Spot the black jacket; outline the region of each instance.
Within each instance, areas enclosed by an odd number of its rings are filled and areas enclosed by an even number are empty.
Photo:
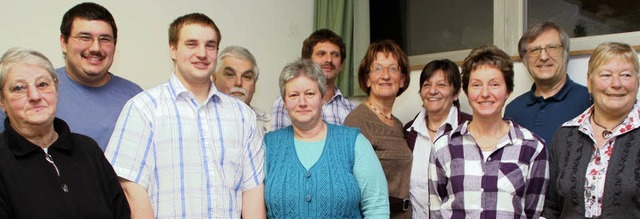
[[[124,194],[119,184],[117,176],[95,141],[87,136],[71,133],[66,123],[56,118],[53,126],[60,137],[47,149],[51,159],[47,159],[47,154],[39,147],[33,144],[13,130],[6,118],[5,123],[6,130],[0,136],[0,218],[130,218],[130,210]]]
[[[586,135],[578,130],[578,127],[561,127],[556,133],[549,147],[550,180],[542,216],[549,218],[584,218],[585,212],[584,196],[586,171],[593,152],[593,141]],[[640,129],[636,129],[617,137],[607,170],[603,197],[602,218],[640,218],[640,140]]]

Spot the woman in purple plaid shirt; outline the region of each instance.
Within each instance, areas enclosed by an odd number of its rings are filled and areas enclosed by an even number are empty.
[[[493,45],[473,49],[462,65],[462,86],[473,112],[473,119],[464,123],[449,134],[449,141],[435,143],[429,165],[430,201],[430,218],[539,218],[542,211],[548,178],[548,163],[546,149],[541,138],[510,120],[502,119],[502,111],[505,103],[513,89],[513,65],[508,55]]]

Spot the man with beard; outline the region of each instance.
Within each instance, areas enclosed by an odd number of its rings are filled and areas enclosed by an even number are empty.
[[[66,66],[57,69],[59,89],[59,99],[56,117],[63,119],[67,122],[72,132],[83,134],[93,138],[104,151],[112,133],[117,119],[126,101],[142,91],[141,87],[134,83],[109,72],[114,58],[117,35],[117,28],[112,14],[103,6],[93,3],[81,3],[71,8],[64,14],[60,28],[60,43]],[[1,114],[4,121],[5,115]],[[3,124],[0,129],[5,129]]]
[[[249,105],[256,115],[257,123],[258,127],[263,135],[270,130],[270,119],[269,114],[251,105],[251,101],[254,94],[259,71],[255,58],[247,49],[239,46],[229,46],[223,50],[219,55],[219,64],[216,72],[212,75],[216,88],[221,92],[234,97]]]
[[[518,46],[520,58],[534,80],[531,90],[514,99],[506,108],[504,116],[513,120],[541,137],[547,142],[551,141],[557,129],[565,122],[579,115],[591,105],[590,97],[586,87],[572,81],[568,76],[566,70],[569,52],[569,36],[555,24],[550,22],[543,22],[529,28],[520,39]]]
[[[337,77],[343,66],[343,62],[346,57],[345,50],[345,45],[341,37],[332,31],[327,29],[321,29],[312,33],[303,43],[301,55],[305,59],[309,59],[321,67],[326,77],[326,81],[327,89],[324,95],[324,105],[322,111],[322,119],[327,122],[333,124],[342,125],[346,117],[356,106],[344,97],[336,85]],[[282,97],[278,97],[275,101],[272,108],[273,130],[285,127],[291,125],[291,121],[285,108]]]

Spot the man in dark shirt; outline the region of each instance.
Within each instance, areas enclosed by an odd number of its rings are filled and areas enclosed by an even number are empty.
[[[569,52],[569,36],[555,24],[548,22],[544,22],[533,26],[524,33],[519,42],[518,47],[521,60],[534,80],[531,90],[518,97],[507,105],[504,116],[513,120],[541,137],[547,142],[551,141],[556,130],[565,122],[580,114],[592,104],[586,87],[572,81],[568,76],[566,70]]]

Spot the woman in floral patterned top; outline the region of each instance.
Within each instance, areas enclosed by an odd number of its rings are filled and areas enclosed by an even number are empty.
[[[602,43],[594,51],[588,65],[588,89],[595,103],[582,114],[564,124],[557,132],[549,148],[550,160],[550,181],[543,214],[546,218],[640,218],[640,140],[640,132],[638,128],[640,124],[640,107],[636,99],[639,83],[638,69],[639,65],[637,54],[631,46],[621,43]]]

